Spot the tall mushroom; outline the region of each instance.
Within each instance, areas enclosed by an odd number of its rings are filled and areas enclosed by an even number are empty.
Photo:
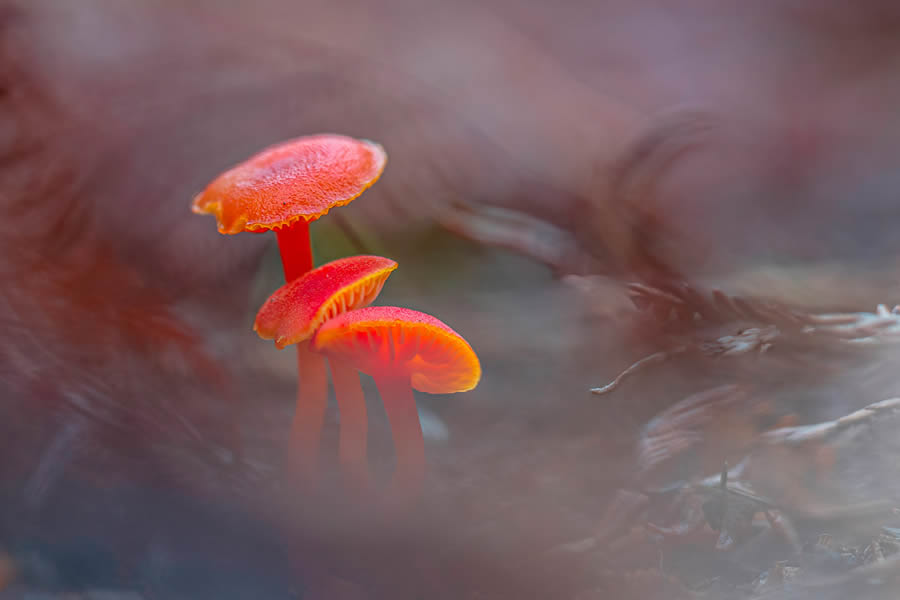
[[[313,263],[309,235],[309,223],[327,214],[331,208],[348,204],[376,182],[385,167],[387,156],[382,147],[374,142],[333,134],[324,134],[302,137],[272,146],[218,176],[194,199],[192,209],[194,213],[215,215],[219,232],[225,234],[274,230],[278,239],[286,280],[290,281],[312,268]]]
[[[481,369],[477,355],[464,339],[440,320],[420,312],[400,307],[368,307],[343,313],[324,323],[312,338],[312,349],[326,355],[330,359],[351,365],[374,378],[390,423],[395,445],[396,465],[392,486],[398,498],[414,496],[420,488],[425,468],[424,444],[418,413],[412,389],[437,395],[472,390],[480,381]]]
[[[290,282],[311,269],[313,264],[309,235],[309,223],[327,214],[331,208],[348,204],[378,179],[388,159],[382,147],[372,142],[338,135],[324,134],[298,138],[268,148],[218,176],[194,199],[192,208],[195,213],[215,215],[219,232],[225,234],[274,230],[277,237],[286,281]],[[323,358],[310,352],[306,343],[298,343],[297,347],[299,380],[297,403],[291,430],[290,460],[305,458],[307,462],[294,465],[300,477],[309,477],[313,469],[327,401],[327,378]]]
[[[376,256],[355,256],[336,260],[325,264],[284,285],[271,295],[259,310],[253,328],[262,339],[273,339],[279,349],[291,344],[302,343],[309,339],[324,322],[344,312],[369,305],[378,295],[390,273],[398,267],[396,261]],[[364,487],[366,483],[367,418],[365,401],[356,370],[338,359],[330,361],[333,383],[341,417],[339,456],[341,466],[358,486]]]

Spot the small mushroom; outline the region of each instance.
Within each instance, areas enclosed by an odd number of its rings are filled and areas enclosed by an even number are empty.
[[[274,230],[277,237],[286,281],[290,282],[310,270],[313,264],[309,233],[309,223],[327,214],[331,208],[346,205],[361,194],[379,178],[388,159],[382,147],[376,143],[333,134],[322,134],[297,138],[270,147],[218,176],[193,200],[192,211],[199,214],[211,214],[216,217],[219,232],[225,234]],[[296,442],[300,431],[317,432],[321,430],[327,399],[327,378],[324,359],[310,352],[306,343],[297,343],[299,381],[297,407],[292,428],[292,441]],[[318,433],[304,441],[312,450],[299,455],[313,456],[318,445]]]
[[[218,176],[194,199],[192,208],[195,213],[215,215],[219,232],[225,234],[274,230],[278,239],[286,280],[290,281],[312,268],[313,263],[309,235],[309,223],[327,214],[331,208],[348,204],[376,182],[385,167],[387,157],[382,147],[374,142],[333,134],[324,134],[297,138],[268,148]]]
[[[314,335],[311,347],[332,359],[351,365],[374,378],[390,423],[395,445],[396,466],[392,484],[399,498],[414,496],[420,489],[425,467],[424,444],[413,389],[429,393],[444,394],[468,391],[477,386],[481,376],[480,362],[473,349],[462,337],[438,319],[417,311],[396,307],[368,307],[344,313],[324,323]]]
[[[390,273],[398,267],[396,261],[376,256],[352,256],[325,264],[284,285],[269,297],[257,314],[254,329],[262,339],[273,339],[279,350],[290,344],[305,343],[324,322],[344,312],[369,305],[378,295]],[[330,360],[333,383],[341,417],[339,456],[342,467],[363,487],[366,482],[367,419],[365,401],[356,370],[339,360]],[[315,463],[320,435],[321,421],[295,421],[291,436],[290,457],[304,474],[309,474]]]

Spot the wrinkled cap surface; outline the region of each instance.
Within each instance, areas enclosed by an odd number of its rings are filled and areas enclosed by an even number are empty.
[[[409,376],[413,388],[424,392],[440,394],[468,391],[477,386],[481,376],[481,367],[477,356],[472,348],[461,336],[435,317],[406,308],[378,306],[346,312],[327,322],[316,332],[312,343],[313,349],[335,359],[347,361],[361,371],[372,376]]]
[[[387,157],[382,147],[375,143],[339,135],[326,134],[298,138],[270,147],[220,175],[193,201],[192,211],[199,214],[211,214],[216,217],[220,233],[233,234],[245,231],[262,231],[290,225],[300,219],[312,221],[326,214],[331,208],[348,204],[376,181],[384,169]]]
[[[390,259],[377,256],[354,256],[336,260],[325,264],[284,285],[271,295],[260,309],[255,320],[254,329],[262,339],[274,339],[276,346],[280,348],[308,339],[325,322],[342,313],[367,306],[377,297],[390,273],[397,268],[397,263]]]

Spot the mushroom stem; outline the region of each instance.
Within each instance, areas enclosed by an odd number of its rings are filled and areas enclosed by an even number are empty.
[[[286,281],[290,282],[312,269],[313,261],[309,231],[309,222],[301,218],[293,224],[276,229],[276,233]]]
[[[394,474],[392,479],[390,496],[397,500],[416,498],[421,490],[425,467],[424,441],[418,412],[409,376],[385,375],[375,375],[375,381],[385,409],[390,425],[395,447],[396,463]]]
[[[327,401],[327,375],[325,361],[323,357],[310,351],[308,341],[297,344],[299,379],[297,401],[288,444],[288,464],[291,472],[297,475],[299,483],[307,485],[312,483],[317,469],[319,447]]]
[[[367,413],[365,400],[357,370],[338,359],[329,360],[332,376],[332,381],[340,413],[339,459],[341,467],[350,485],[358,491],[365,491],[369,484],[367,456]]]
[[[319,447],[327,402],[327,375],[324,357],[310,351],[308,343],[297,344],[297,354],[299,382],[295,412],[288,447],[288,464],[301,485],[311,485],[317,472]],[[293,224],[275,229],[286,282],[296,279],[312,269],[313,261],[309,231],[309,222],[301,218]]]

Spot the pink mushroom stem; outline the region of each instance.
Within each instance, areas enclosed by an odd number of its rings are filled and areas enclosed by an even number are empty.
[[[326,365],[323,357],[310,351],[308,341],[297,344],[298,371],[299,376],[297,401],[288,444],[288,458],[289,472],[295,476],[301,485],[312,485],[315,479],[318,466],[319,449],[327,401],[327,391],[328,387]]]
[[[388,495],[395,500],[411,499],[419,497],[425,472],[425,462],[424,441],[418,412],[409,375],[375,374],[374,378],[389,421],[395,446],[396,464]]]
[[[332,382],[340,413],[339,459],[342,471],[346,475],[348,485],[361,492],[369,490],[369,477],[367,455],[367,435],[368,425],[366,403],[357,370],[343,361],[333,359],[329,361],[332,374]]]

